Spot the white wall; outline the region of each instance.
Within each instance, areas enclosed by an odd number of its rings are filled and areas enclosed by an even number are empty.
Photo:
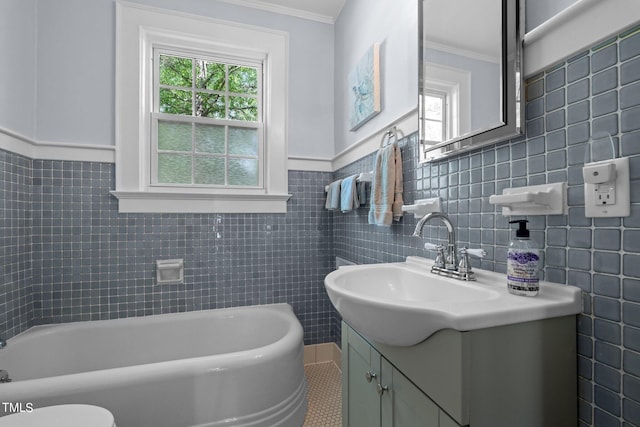
[[[12,99],[25,95],[30,99],[35,98],[32,92],[37,86],[37,103],[20,102],[21,112],[16,112],[14,108],[0,107],[0,125],[41,142],[52,142],[109,145],[114,145],[115,0],[60,0],[52,1],[26,0],[2,0],[1,18],[2,30],[9,32],[9,38],[0,37],[0,52],[15,56],[24,66],[25,70],[0,71],[12,73],[1,80]],[[289,82],[289,155],[325,158],[333,157],[333,25],[236,6],[212,0],[133,0],[138,3],[290,32]],[[33,57],[34,45],[37,36],[37,64]],[[26,117],[32,120],[35,115],[35,123],[29,129]],[[37,20],[37,25],[22,25]]]
[[[417,104],[418,37],[417,26],[417,17],[418,5],[417,0],[347,0],[340,16],[335,25],[335,154],[384,127],[415,108]],[[371,45],[376,42],[381,44],[381,70],[382,112],[354,132],[349,130],[349,114],[347,77],[350,71]]]
[[[114,145],[114,122],[115,10],[112,0],[63,0],[63,1],[38,1],[37,36],[37,67],[36,140],[45,141]]]
[[[0,5],[0,57],[2,61],[0,68],[0,127],[13,131],[32,138],[35,134],[35,95],[36,33],[36,0],[1,0]]]

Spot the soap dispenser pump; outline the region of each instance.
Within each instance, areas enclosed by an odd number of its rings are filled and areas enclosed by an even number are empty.
[[[534,296],[538,294],[539,288],[539,280],[538,275],[540,259],[539,251],[532,243],[530,239],[530,233],[527,227],[528,220],[514,220],[509,223],[518,223],[519,227],[516,231],[516,238],[509,242],[507,261],[507,282],[508,290],[511,294],[525,296]]]

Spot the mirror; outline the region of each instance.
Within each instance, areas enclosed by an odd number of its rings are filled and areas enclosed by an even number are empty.
[[[524,108],[522,104],[522,42],[524,34],[524,4],[519,0],[419,0],[419,48],[420,52],[419,89],[419,130],[421,161],[430,161],[476,148],[521,134],[523,130]]]

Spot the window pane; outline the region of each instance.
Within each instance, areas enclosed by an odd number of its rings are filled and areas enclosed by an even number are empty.
[[[247,94],[257,94],[258,89],[257,72],[255,68],[236,66],[229,66],[229,92]]]
[[[183,115],[192,115],[192,92],[188,91],[165,89],[161,88],[159,91],[160,100],[159,98],[159,112],[165,113]]]
[[[442,120],[443,116],[443,98],[431,96],[425,96],[425,118],[435,120]]]
[[[230,97],[229,115],[229,119],[239,120],[246,121],[257,121],[257,98],[235,97]]]
[[[258,129],[232,127],[228,127],[229,137],[229,154],[233,155],[258,156]]]
[[[196,60],[196,87],[210,90],[221,91],[225,91],[225,64],[210,62],[203,60]]]
[[[198,92],[196,95],[196,116],[202,117],[219,118],[225,118],[225,98],[223,95],[204,93]]]
[[[159,70],[160,74],[159,78],[160,84],[167,85],[185,87],[192,87],[192,59],[164,55],[160,55],[160,59]]]
[[[165,154],[158,154],[158,182],[168,184],[192,184],[192,157],[187,155]]]
[[[217,157],[196,157],[195,162],[196,167],[195,180],[195,184],[221,185],[225,185],[225,159]]]
[[[196,151],[200,153],[225,154],[225,126],[195,124],[195,135]]]
[[[229,158],[229,171],[228,173],[229,185],[258,186],[258,163],[257,159],[241,159]]]
[[[431,141],[436,141],[438,142],[443,141],[443,131],[441,122],[425,121],[425,134],[426,140]]]
[[[192,125],[188,123],[182,123],[159,121],[158,124],[158,150],[183,151],[191,151],[192,137]]]

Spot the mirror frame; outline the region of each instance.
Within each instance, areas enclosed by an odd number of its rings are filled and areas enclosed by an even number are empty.
[[[425,90],[424,61],[424,0],[418,0],[418,25],[419,73],[418,118],[420,163],[433,161],[498,142],[523,134],[525,107],[524,109],[523,43],[525,27],[525,13],[524,0],[501,0],[503,13],[502,50],[502,106],[503,124],[492,128],[461,136],[433,145],[427,145],[424,138],[425,130],[422,98]]]

